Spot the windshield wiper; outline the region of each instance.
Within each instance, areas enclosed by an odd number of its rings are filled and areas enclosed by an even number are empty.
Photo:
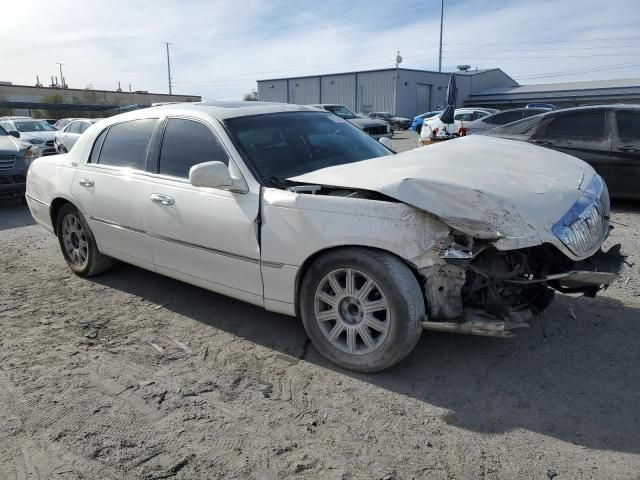
[[[267,174],[262,176],[263,179],[269,186],[277,188],[286,188],[296,183],[281,177],[279,177],[271,174]]]

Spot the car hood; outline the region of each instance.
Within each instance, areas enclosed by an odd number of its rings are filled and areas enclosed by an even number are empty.
[[[26,148],[22,146],[22,144],[18,140],[11,136],[0,136],[0,155],[6,154],[9,155],[13,155]]]
[[[579,187],[585,188],[595,174],[591,167],[577,158],[562,153],[525,143],[484,136],[470,136],[448,141],[398,154],[326,168],[291,178],[292,181],[375,191],[438,216],[451,227],[478,238],[501,240],[503,248],[519,248],[536,245],[548,241],[558,244],[550,229],[573,205],[581,194]]]
[[[365,128],[382,126],[386,127],[387,123],[379,120],[364,118],[356,117],[358,118],[350,118],[346,120],[361,129]]]
[[[20,140],[37,139],[41,140],[46,141],[54,140],[54,138],[56,131],[48,131],[44,132],[20,132]]]

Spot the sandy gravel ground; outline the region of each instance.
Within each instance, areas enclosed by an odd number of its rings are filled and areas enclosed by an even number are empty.
[[[617,284],[595,300],[561,295],[548,311],[514,339],[495,339],[432,333],[424,335],[414,352],[396,367],[377,375],[352,374],[325,362],[309,343],[299,322],[124,264],[89,280],[78,278],[66,268],[54,237],[32,223],[25,206],[0,202],[0,479],[214,479],[218,478],[427,479],[640,479],[640,279],[637,268],[628,270]],[[632,262],[640,262],[640,204],[615,204],[615,230],[609,243],[621,241]],[[413,142],[416,138],[405,132],[398,144]]]

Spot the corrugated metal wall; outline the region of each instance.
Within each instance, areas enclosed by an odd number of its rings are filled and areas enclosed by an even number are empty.
[[[276,102],[287,103],[287,80],[278,80],[258,82],[258,97],[260,101],[271,102]]]
[[[309,104],[319,103],[320,95],[320,77],[306,77],[304,78],[293,78],[289,79],[289,103],[304,105]]]
[[[357,111],[366,113],[373,112],[390,112],[393,110],[394,92],[394,84],[395,70],[385,70],[387,71],[367,72],[358,73],[357,99]]]
[[[356,74],[345,74],[322,76],[322,97],[320,103],[332,103],[344,105],[352,110],[357,111],[355,93],[355,82]]]

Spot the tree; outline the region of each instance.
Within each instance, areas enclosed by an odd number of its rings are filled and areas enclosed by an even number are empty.
[[[249,93],[245,94],[243,97],[243,101],[258,101],[258,94],[256,90],[254,90]]]
[[[13,115],[13,112],[11,108],[4,108],[0,107],[0,116],[9,116]],[[1,95],[0,96],[0,103],[5,102],[7,101],[6,97]]]
[[[65,116],[65,111],[56,109],[44,109],[39,111],[38,111],[37,115],[42,115],[42,118],[61,118]],[[41,98],[42,103],[53,104],[62,104],[66,103],[64,97],[59,93],[53,93]]]

